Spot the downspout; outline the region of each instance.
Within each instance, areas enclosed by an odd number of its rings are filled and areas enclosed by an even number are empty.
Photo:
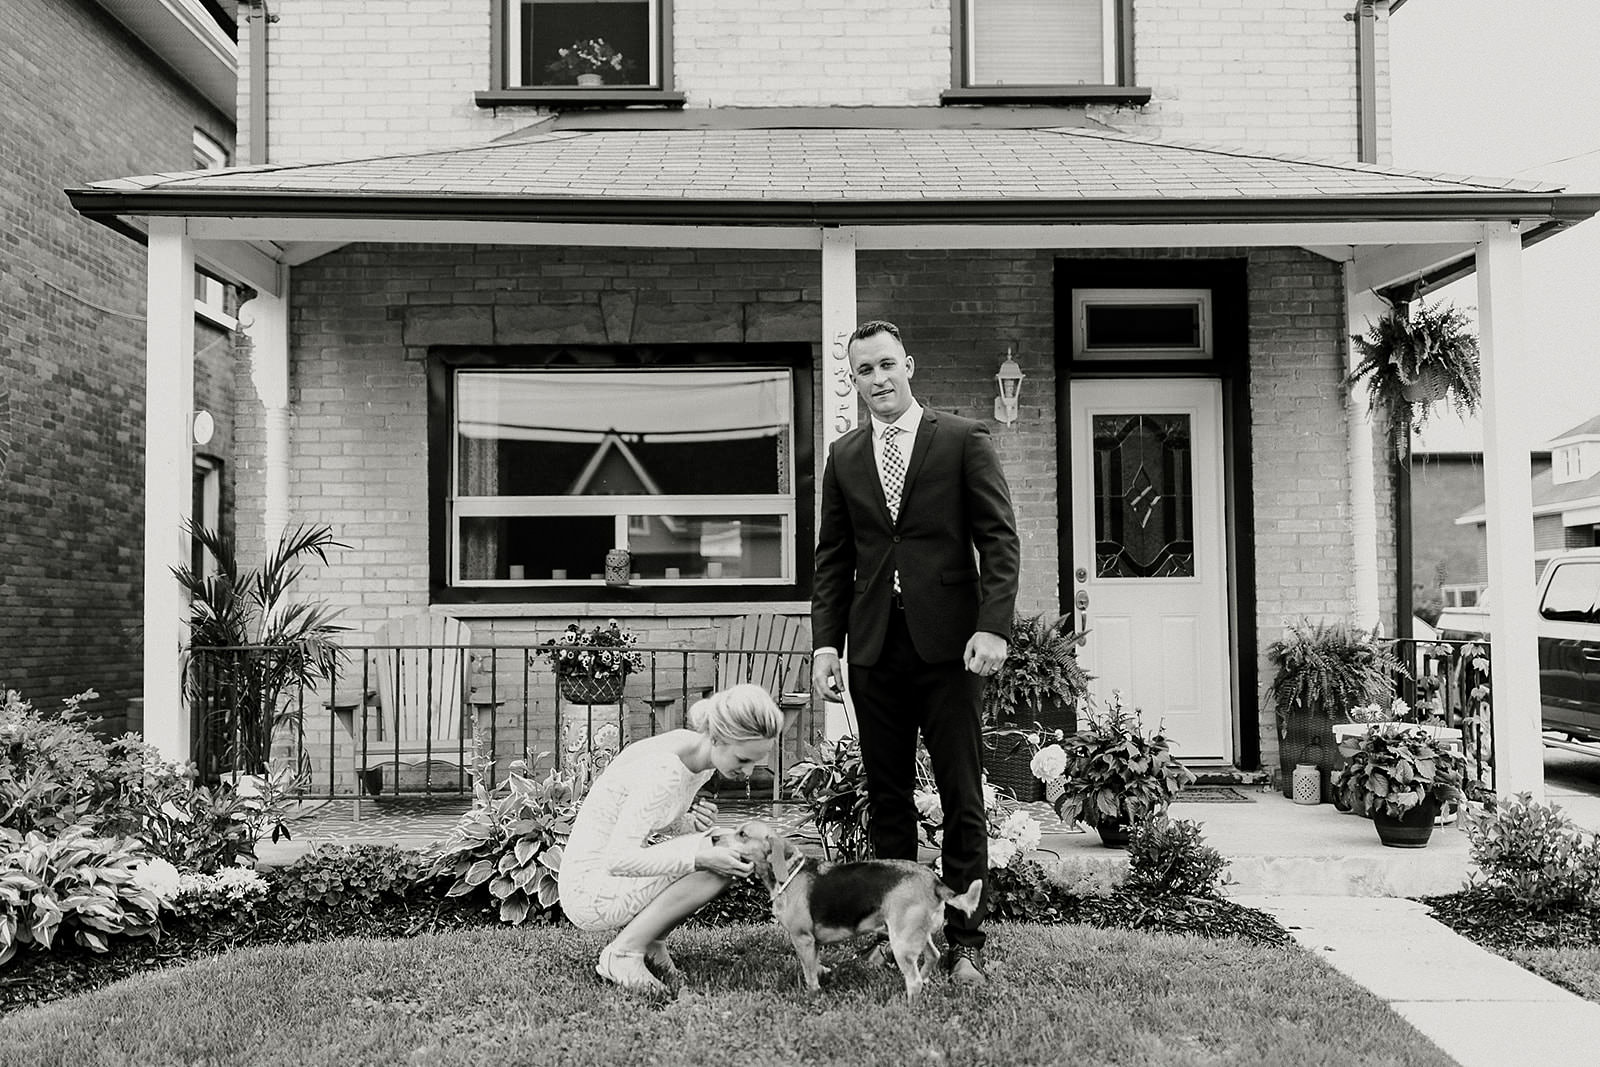
[[[267,89],[268,53],[267,26],[278,21],[280,17],[269,12],[266,0],[242,0],[251,13],[245,14],[245,21],[255,23],[249,31],[249,135],[248,164],[259,165],[268,162],[268,134]]]
[[[1357,74],[1358,81],[1357,158],[1359,162],[1373,164],[1378,162],[1378,131],[1376,53],[1376,13],[1374,0],[1361,0],[1355,12],[1349,16],[1356,24]]]

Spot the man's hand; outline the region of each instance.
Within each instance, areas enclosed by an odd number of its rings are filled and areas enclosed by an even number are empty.
[[[842,665],[838,656],[832,653],[825,653],[815,656],[813,663],[812,683],[815,695],[823,701],[842,702],[844,698],[844,681]]]
[[[984,631],[978,631],[973,634],[966,646],[963,659],[964,666],[969,672],[986,677],[995,674],[1004,663],[1008,649],[1007,641],[999,635]]]

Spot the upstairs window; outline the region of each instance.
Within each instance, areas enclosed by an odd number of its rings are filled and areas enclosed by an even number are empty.
[[[238,323],[227,313],[225,288],[222,282],[196,270],[194,292],[196,314],[226,329],[235,329]],[[198,170],[224,169],[231,164],[229,151],[223,144],[199,129],[193,129],[193,167]]]
[[[1118,0],[965,0],[967,85],[973,87],[1099,85],[1118,85]]]
[[[663,88],[664,29],[670,21],[670,0],[504,0],[505,88]]]

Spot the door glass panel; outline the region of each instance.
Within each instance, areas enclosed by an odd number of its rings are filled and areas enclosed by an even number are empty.
[[[1118,414],[1093,416],[1094,526],[1097,578],[1194,577],[1194,555],[1192,440],[1191,416],[1184,414]]]

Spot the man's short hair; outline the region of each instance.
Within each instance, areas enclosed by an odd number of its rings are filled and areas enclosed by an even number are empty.
[[[904,347],[899,328],[893,323],[886,320],[868,320],[857,326],[846,342],[846,349],[856,341],[881,333],[887,333]]]

